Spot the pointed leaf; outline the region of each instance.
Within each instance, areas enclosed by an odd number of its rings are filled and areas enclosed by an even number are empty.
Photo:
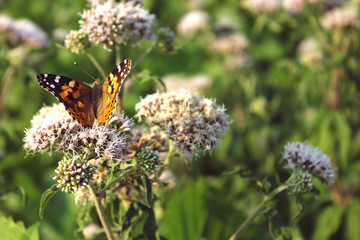
[[[146,174],[141,174],[141,176],[145,189],[145,199],[146,205],[150,208],[152,206],[153,196],[151,180],[148,178]]]
[[[41,198],[40,203],[39,215],[42,220],[43,218],[43,214],[46,207],[46,206],[50,200],[59,190],[59,188],[55,187],[58,185],[56,184],[55,184],[52,186],[44,192]]]

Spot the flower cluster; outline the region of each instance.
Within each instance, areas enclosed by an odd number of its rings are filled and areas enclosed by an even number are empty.
[[[244,6],[253,12],[272,12],[276,11],[280,9],[280,4],[279,0],[245,0],[244,2]]]
[[[295,14],[301,12],[307,3],[307,1],[305,0],[284,0],[283,3],[283,8],[288,12],[292,14]]]
[[[321,22],[322,26],[326,29],[341,28],[349,27],[350,28],[356,28],[358,27],[359,19],[358,13],[356,8],[336,8],[326,13],[321,20]]]
[[[193,36],[200,31],[209,27],[209,23],[210,19],[209,15],[205,12],[196,10],[198,11],[193,11],[187,14],[181,18],[179,22],[177,27],[180,34],[186,37],[191,37]]]
[[[81,188],[89,184],[91,180],[93,175],[96,171],[96,167],[91,164],[85,160],[82,159],[77,156],[73,156],[73,158],[69,159],[65,158],[58,162],[58,167],[54,170],[58,175],[52,178],[58,182],[57,188],[60,188],[63,192],[72,193],[77,191]]]
[[[142,148],[141,149],[135,156],[138,166],[144,168],[145,172],[152,173],[158,170],[161,164],[162,166],[162,161],[159,156],[158,153],[158,151],[154,150],[150,150],[152,149],[148,146],[146,146]]]
[[[238,33],[234,34],[233,34],[221,37],[214,40],[213,41],[211,45],[212,50],[213,50],[220,53],[227,54],[231,54],[243,52],[245,50],[249,47],[249,42],[247,38],[242,34]]]
[[[49,45],[49,41],[46,33],[30,20],[26,19],[15,20],[8,16],[4,15],[0,15],[0,32],[11,44],[15,46],[22,45],[26,46],[32,49],[36,49],[45,47]]]
[[[169,145],[167,136],[158,126],[154,126],[150,128],[140,127],[134,129],[133,132],[134,135],[133,142],[129,147],[130,151],[132,151],[136,152],[137,149],[142,146],[151,144],[152,143],[149,147],[151,148],[149,149],[155,150],[159,152],[167,152],[169,148]]]
[[[305,170],[311,175],[320,179],[324,185],[330,184],[333,180],[335,173],[335,169],[331,165],[330,158],[324,154],[316,148],[307,143],[297,142],[289,143],[285,146],[285,151],[283,155],[283,159],[287,161],[287,168],[290,168],[296,171],[299,169]],[[305,178],[308,179],[308,177]]]
[[[212,100],[200,97],[192,94],[188,91],[183,89],[178,92],[158,93],[150,95],[143,99],[136,105],[137,115],[140,119],[144,117],[150,122],[162,128],[173,142],[174,146],[180,150],[180,153],[188,159],[195,157],[201,151],[211,150],[215,147],[219,145],[222,136],[229,124],[228,117],[225,112],[225,108],[217,105]]]
[[[212,79],[209,75],[203,74],[199,74],[187,77],[181,77],[177,75],[168,75],[163,77],[163,79],[162,79],[165,84],[168,91],[175,91],[182,88],[190,90],[192,92],[197,92],[202,91],[210,86],[213,80]]]
[[[130,42],[137,44],[143,39],[153,39],[155,35],[153,28],[155,24],[155,16],[142,8],[141,4],[134,4],[133,1],[129,2],[117,2],[108,1],[94,4],[90,10],[84,10],[81,15],[80,26],[80,31],[88,37],[90,42],[97,44],[103,44],[104,48],[109,50],[109,47],[115,44],[119,45],[123,44],[124,45]]]
[[[99,126],[95,125],[90,128],[83,127],[72,119],[61,104],[58,104],[51,107],[43,107],[38,114],[34,116],[31,122],[31,128],[26,130],[26,135],[24,139],[25,143],[25,149],[33,151],[49,150],[80,152],[90,155],[94,152],[98,157],[105,156],[112,158],[121,158],[123,154],[126,154],[128,145],[132,142],[131,131],[127,130],[122,132],[108,126]],[[127,118],[123,118],[123,123],[127,125],[127,127],[132,127]]]
[[[134,4],[134,5],[137,4],[143,5],[143,0],[89,0],[90,3],[94,6],[98,4],[102,4],[106,2],[120,2]]]
[[[301,62],[306,65],[312,67],[316,64],[321,63],[323,58],[322,53],[319,48],[317,40],[314,38],[309,38],[304,40],[298,45],[297,49],[300,59]]]
[[[81,30],[77,31],[73,30],[66,36],[64,43],[65,43],[65,47],[69,49],[72,52],[76,54],[78,54],[80,53],[89,46],[89,42],[87,41],[85,33],[84,34]]]

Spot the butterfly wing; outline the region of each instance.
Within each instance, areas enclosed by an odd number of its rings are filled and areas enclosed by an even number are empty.
[[[107,121],[112,115],[116,105],[118,95],[121,87],[129,72],[131,68],[131,59],[126,59],[115,67],[113,71],[109,75],[107,79],[104,83],[102,89],[103,92],[98,104],[97,117],[98,125],[104,125]]]
[[[95,117],[92,105],[93,105],[91,98],[91,87],[85,84],[78,82],[73,79],[66,77],[58,75],[52,74],[37,74],[37,80],[40,85],[52,94],[62,103],[63,103],[66,109],[73,118],[75,120],[79,122],[83,126],[92,126],[94,122]]]

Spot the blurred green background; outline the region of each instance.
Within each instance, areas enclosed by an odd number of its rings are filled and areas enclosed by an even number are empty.
[[[151,76],[162,78],[173,73],[185,79],[198,74],[205,74],[211,81],[209,85],[199,90],[202,95],[224,105],[233,122],[224,137],[221,147],[195,161],[189,170],[182,162],[174,162],[169,166],[176,177],[176,187],[160,188],[156,192],[160,200],[155,203],[155,212],[161,234],[168,239],[227,239],[256,208],[263,198],[263,193],[285,181],[290,174],[282,168],[281,158],[285,143],[292,141],[308,141],[330,156],[338,171],[335,183],[328,188],[315,181],[319,195],[307,194],[297,199],[284,193],[280,194],[272,204],[245,232],[241,239],[280,239],[292,235],[292,239],[360,239],[360,193],[359,189],[360,163],[360,133],[359,30],[358,25],[328,29],[321,24],[322,18],[335,7],[354,9],[358,13],[359,1],[327,1],[316,4],[305,3],[300,12],[292,13],[280,6],[276,11],[254,11],[246,7],[243,1],[188,0],[144,0],[144,8],[155,14],[159,25],[168,27],[177,34],[176,51],[170,53],[158,48],[154,49],[130,75],[125,95],[124,108],[128,117],[135,114],[134,105],[144,96],[161,88],[142,71],[148,70]],[[17,221],[23,221],[26,227],[41,221],[39,227],[41,239],[73,239],[76,227],[77,207],[72,196],[64,193],[56,194],[47,207],[44,220],[40,221],[38,212],[41,194],[54,183],[52,179],[59,157],[55,152],[52,156],[44,155],[26,156],[23,146],[24,128],[29,128],[32,116],[45,104],[56,102],[55,98],[42,89],[36,81],[36,73],[56,73],[89,83],[93,81],[74,65],[74,61],[93,76],[100,76],[86,55],[76,55],[61,47],[56,46],[54,31],[61,29],[67,31],[78,28],[79,13],[90,6],[87,1],[45,1],[5,0],[0,2],[0,14],[5,14],[15,19],[26,18],[36,23],[47,33],[52,42],[48,48],[29,52],[25,62],[14,67],[9,63],[8,54],[13,48],[0,36],[0,84],[2,94],[6,96],[0,118],[0,215],[10,216]],[[206,24],[200,31],[190,36],[183,36],[178,30],[178,25],[184,15],[195,10],[200,10],[209,15]],[[239,33],[247,39],[248,46],[235,52],[236,41],[232,41],[228,50],[217,50],[215,41]],[[91,52],[109,73],[115,65],[115,53],[104,51],[102,46],[96,46]],[[136,59],[152,44],[145,41],[139,46],[128,45],[122,48],[122,57]],[[232,169],[249,169],[257,187],[251,187],[252,180],[242,178],[239,174],[223,174]],[[314,38],[318,45],[304,54],[298,45],[307,38]],[[10,86],[5,84],[6,73],[12,66],[15,70]]]

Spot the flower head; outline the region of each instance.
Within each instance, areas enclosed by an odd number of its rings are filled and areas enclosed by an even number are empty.
[[[216,39],[212,41],[211,48],[216,52],[227,54],[240,53],[247,49],[249,47],[249,43],[248,39],[242,34],[238,33],[237,34],[233,34],[224,36]]]
[[[295,14],[301,12],[302,10],[305,6],[307,2],[305,1],[307,0],[284,0],[283,2],[283,6],[285,10],[291,14]]]
[[[81,30],[77,31],[72,30],[66,37],[65,42],[64,40],[65,46],[65,47],[69,49],[72,53],[78,54],[80,53],[89,46],[89,42],[87,41],[85,33],[84,34]]]
[[[121,45],[125,45],[130,42],[137,44],[143,39],[153,39],[155,35],[153,28],[155,24],[155,15],[151,14],[139,4],[134,4],[131,2],[116,2],[109,1],[102,3],[94,4],[90,10],[84,10],[81,15],[80,26],[80,31],[81,31],[88,36],[90,42],[97,44],[103,44],[104,48],[107,49],[114,44]]]
[[[304,40],[298,45],[297,50],[298,53],[300,58],[300,61],[304,64],[310,67],[314,67],[317,64],[321,63],[323,58],[322,53],[319,48],[318,41],[314,38],[309,38]]]
[[[154,150],[150,150],[152,149],[148,146],[144,146],[146,147],[142,147],[140,151],[135,155],[135,158],[138,164],[138,166],[142,167],[145,171],[146,172],[152,173],[158,170],[159,166],[162,165],[162,162],[158,154],[158,151]]]
[[[358,27],[359,19],[358,13],[356,8],[336,8],[328,12],[322,17],[321,22],[322,26],[326,29],[341,28],[349,27],[347,28],[356,28]]]
[[[186,37],[192,37],[198,32],[205,29],[210,26],[209,25],[210,18],[209,16],[206,12],[197,10],[198,11],[193,11],[189,13],[182,17],[177,27],[180,34]]]
[[[280,4],[279,0],[245,0],[244,2],[244,6],[253,12],[274,12],[280,9]]]
[[[313,176],[317,177],[321,180],[324,185],[330,184],[333,180],[335,174],[335,170],[331,165],[330,158],[324,154],[316,148],[307,143],[297,142],[289,143],[285,146],[285,151],[283,155],[283,159],[287,161],[287,167],[295,170],[300,169],[305,170]]]
[[[31,122],[32,126],[26,130],[26,134],[24,139],[25,143],[25,149],[32,151],[53,150],[68,152],[81,152],[89,155],[94,154],[100,157],[105,156],[111,158],[120,158],[127,152],[128,146],[132,140],[132,135],[130,130],[122,132],[108,126],[101,126],[95,125],[90,128],[83,127],[77,122],[73,121],[69,114],[66,111],[62,104],[55,104],[51,107],[43,107],[38,114],[34,116]]]
[[[32,49],[36,49],[48,46],[49,42],[48,38],[45,32],[34,23],[30,20],[26,19],[15,20],[10,17],[4,15],[0,15],[0,31],[14,46],[23,45],[28,47]]]
[[[199,74],[187,77],[179,77],[181,76],[170,74],[172,75],[167,75],[163,77],[163,81],[165,84],[168,91],[175,91],[181,88],[187,89],[191,91],[192,92],[200,92],[209,87],[211,84],[213,80],[212,79],[209,75],[203,74]]]
[[[188,159],[192,159],[193,157],[197,156],[200,151],[207,151],[211,150],[220,144],[222,135],[229,125],[228,117],[225,112],[225,108],[220,106],[216,105],[214,101],[191,94],[189,91],[183,89],[179,92],[157,93],[148,96],[135,106],[138,111],[137,115],[140,119],[144,117],[150,122],[162,128],[173,142],[174,146],[180,150],[180,153]]]
[[[67,159],[66,157],[62,160],[58,162],[58,166],[54,171],[58,174],[53,179],[59,182],[58,183],[57,188],[59,188],[64,192],[71,193],[75,192],[80,188],[85,186],[89,184],[91,180],[93,175],[96,171],[96,167],[92,165],[87,161],[82,159],[75,155],[72,159]]]

